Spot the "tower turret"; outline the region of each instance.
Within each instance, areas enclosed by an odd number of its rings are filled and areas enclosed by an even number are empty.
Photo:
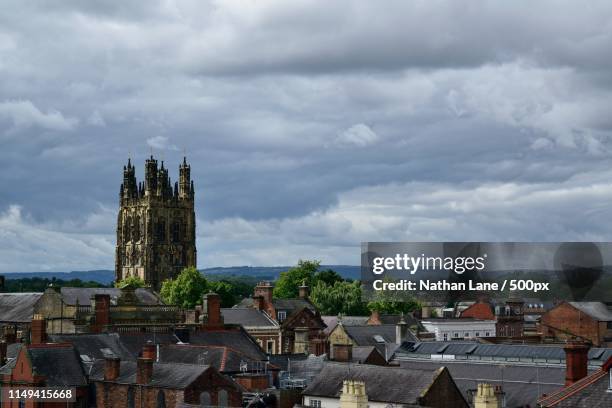
[[[157,160],[154,159],[152,155],[149,160],[148,158],[145,163],[145,195],[155,195],[157,191],[157,175],[158,171],[157,164]]]
[[[128,199],[131,198],[135,198],[137,195],[137,189],[135,173],[135,168],[131,165],[131,161],[129,158],[127,166],[124,166],[123,177],[123,191],[122,198]]]
[[[186,161],[186,157],[184,157],[183,162],[179,167],[179,198],[186,199],[191,197],[191,188],[190,169],[190,165]]]

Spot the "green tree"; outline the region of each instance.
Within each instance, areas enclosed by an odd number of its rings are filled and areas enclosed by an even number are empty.
[[[203,294],[210,288],[205,277],[194,267],[189,267],[182,270],[180,274],[174,279],[165,280],[162,284],[160,294],[165,303],[180,306],[184,308],[194,308],[196,304],[201,303]]]
[[[323,315],[336,315],[340,313],[344,315],[368,315],[368,309],[362,299],[362,294],[360,282],[356,281],[335,281],[332,285],[328,285],[321,279],[314,287],[311,293],[310,299],[317,307]]]
[[[330,269],[320,271],[315,274],[313,286],[315,286],[318,282],[322,282],[326,284],[331,286],[335,284],[336,282],[340,282],[344,280],[338,273]]]
[[[128,277],[115,283],[115,287],[118,288],[122,288],[127,286],[131,286],[137,288],[141,288],[146,286],[144,280],[139,277],[135,276],[130,276]]]
[[[281,272],[279,278],[276,282],[273,294],[277,298],[294,298],[298,296],[299,288],[304,283],[309,286],[312,286],[316,272],[320,265],[320,261],[299,260],[298,265],[284,272]]]
[[[236,297],[234,291],[234,287],[229,282],[223,281],[217,281],[215,282],[209,282],[209,291],[219,294],[221,301],[221,307],[232,307],[236,302]]]

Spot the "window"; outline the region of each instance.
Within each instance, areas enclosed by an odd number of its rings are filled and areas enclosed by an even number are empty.
[[[211,400],[210,393],[208,392],[202,392],[200,395],[200,405],[203,406],[211,406]]]
[[[222,390],[219,391],[218,396],[218,406],[220,406],[224,407],[228,406],[228,395],[227,391],[222,389]]]
[[[485,336],[488,337],[490,336],[490,332],[485,332]]]
[[[274,341],[272,340],[268,340],[267,343],[267,353],[270,354],[274,354]]]
[[[319,400],[310,399],[309,404],[310,407],[315,408],[321,408],[321,401]]]
[[[454,338],[459,338],[459,333],[458,332],[454,332]]]
[[[286,311],[278,311],[277,316],[278,321],[281,322],[285,320],[286,318]]]
[[[445,333],[443,335],[443,340],[446,341],[448,340],[448,335],[449,334]]]
[[[165,395],[163,390],[159,390],[158,394],[157,395],[157,408],[166,408],[165,399]]]
[[[475,337],[480,337],[480,332],[475,332]]]
[[[469,337],[469,332],[465,332],[464,337],[467,337],[465,338]]]
[[[134,389],[131,387],[129,387],[128,390],[127,398],[127,402],[128,408],[134,408],[135,406],[135,400]]]

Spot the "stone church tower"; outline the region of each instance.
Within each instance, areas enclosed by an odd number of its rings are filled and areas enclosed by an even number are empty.
[[[160,168],[152,155],[145,163],[145,181],[137,183],[135,169],[130,160],[124,168],[123,181],[120,190],[120,206],[117,223],[117,238],[115,262],[115,280],[119,281],[130,276],[138,276],[158,291],[163,280],[175,277],[185,267],[196,266],[194,191],[193,182],[190,178],[190,167],[185,158],[179,168],[179,180],[173,187],[162,160]]]

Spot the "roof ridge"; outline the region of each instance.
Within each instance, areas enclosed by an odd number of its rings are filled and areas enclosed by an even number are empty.
[[[587,386],[593,383],[603,377],[608,373],[603,370],[599,370],[595,372],[566,387],[562,388],[554,393],[543,398],[538,402],[547,404],[552,403],[557,403],[573,395],[577,392],[583,389]]]

